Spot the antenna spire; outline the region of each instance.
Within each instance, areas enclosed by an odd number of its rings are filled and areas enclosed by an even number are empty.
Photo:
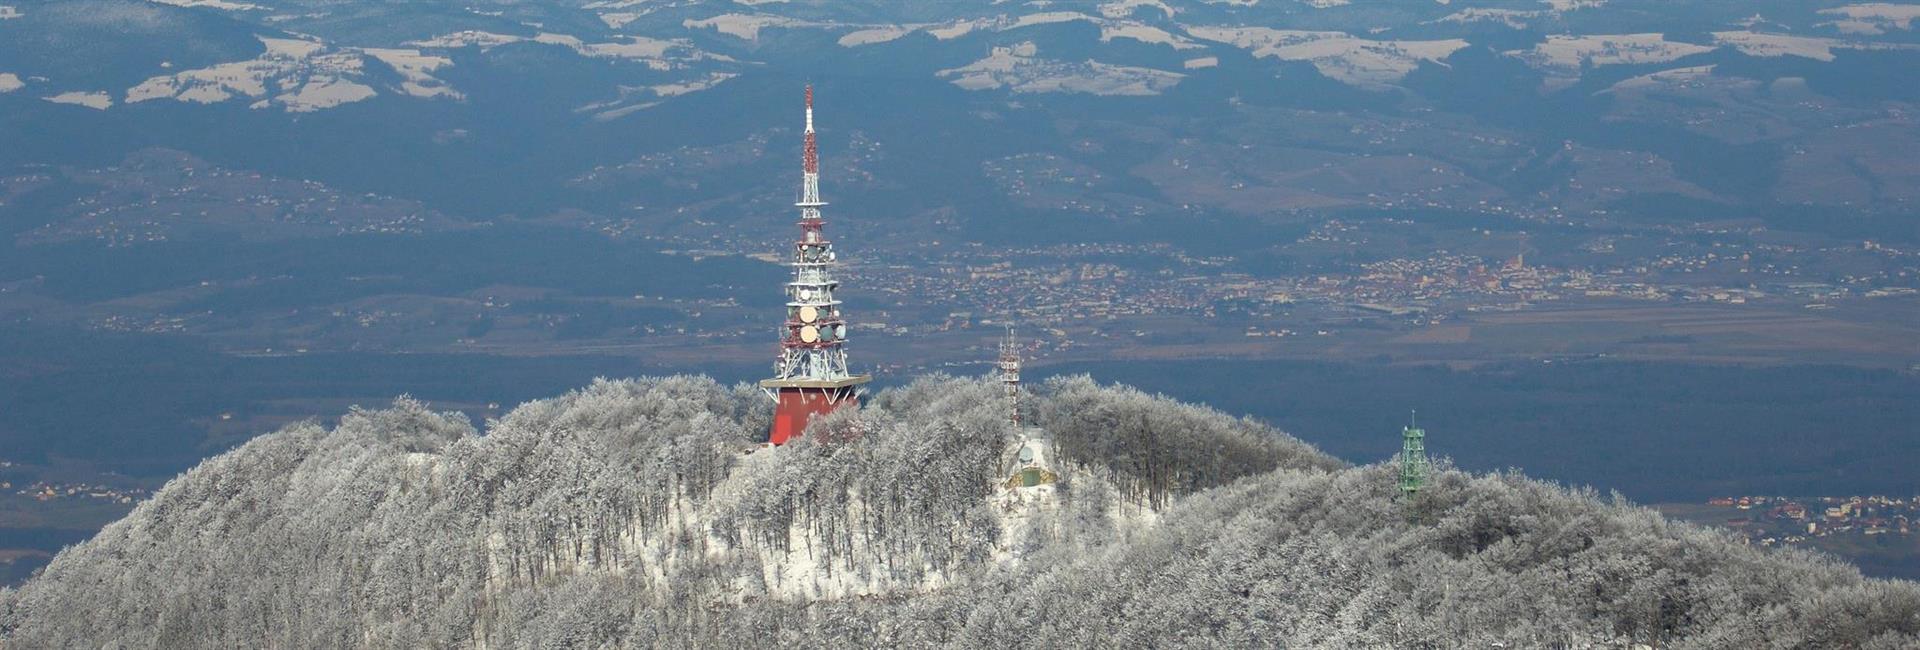
[[[805,119],[803,161],[803,172],[808,175],[818,175],[818,157],[813,119],[813,92],[810,83],[805,90]],[[804,200],[818,201],[816,199],[802,199]]]

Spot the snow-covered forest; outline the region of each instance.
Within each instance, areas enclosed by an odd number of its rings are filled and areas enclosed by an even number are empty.
[[[0,647],[130,647],[876,647],[1490,647],[1920,647],[1920,584],[1865,579],[1851,565],[1802,552],[1757,549],[1710,530],[1665,521],[1653,511],[1509,474],[1472,475],[1441,467],[1418,498],[1399,497],[1391,464],[1351,467],[1263,424],[1078,377],[1039,385],[1025,403],[1025,418],[1048,436],[1058,482],[1035,488],[1008,487],[1006,471],[1023,432],[1009,423],[995,383],[935,375],[875,395],[863,409],[825,417],[796,445],[758,448],[772,409],[757,389],[690,377],[601,382],[559,398],[526,404],[478,431],[463,417],[402,398],[389,408],[349,412],[333,429],[306,423],[258,438],[187,472],[90,541],[66,550],[22,589],[0,592]]]

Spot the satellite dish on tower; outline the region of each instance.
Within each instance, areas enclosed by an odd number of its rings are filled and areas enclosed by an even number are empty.
[[[800,333],[801,340],[806,343],[813,343],[819,341],[819,329],[813,326],[809,325],[801,328]]]
[[[799,311],[799,319],[804,323],[813,323],[818,317],[818,309],[813,306],[809,305],[807,306],[802,306]]]

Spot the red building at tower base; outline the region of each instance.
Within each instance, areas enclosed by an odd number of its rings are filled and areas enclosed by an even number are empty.
[[[825,415],[843,407],[857,408],[859,401],[859,386],[871,380],[870,375],[858,375],[834,381],[784,379],[767,379],[760,382],[761,387],[773,395],[776,402],[775,414],[770,430],[768,442],[774,445],[783,445],[802,435],[812,418]]]

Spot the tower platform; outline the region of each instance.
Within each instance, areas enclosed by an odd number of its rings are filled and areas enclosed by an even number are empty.
[[[838,379],[831,379],[787,378],[763,379],[758,383],[762,388],[771,389],[821,389],[844,388],[869,383],[872,379],[871,374],[861,374]]]

